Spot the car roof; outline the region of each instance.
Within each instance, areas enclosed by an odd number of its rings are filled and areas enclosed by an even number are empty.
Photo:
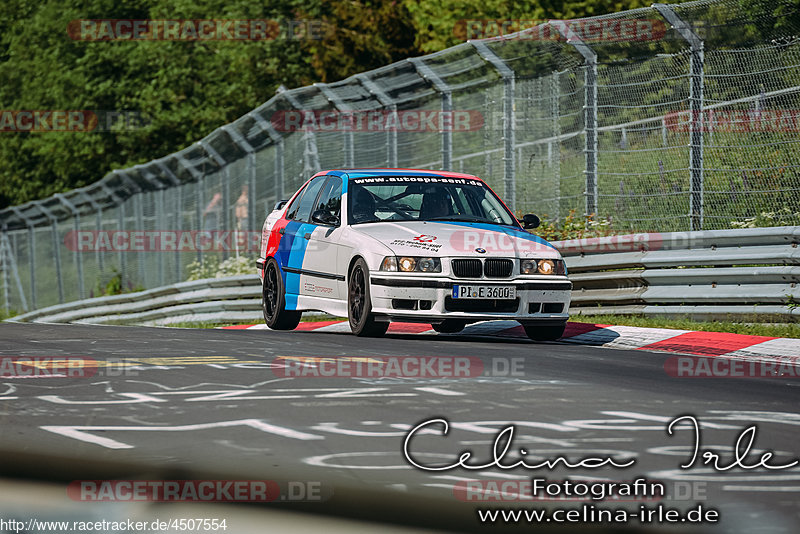
[[[321,171],[316,175],[331,175],[340,176],[349,180],[355,178],[378,176],[435,176],[447,178],[465,178],[479,180],[483,181],[474,175],[440,170],[412,169],[398,168],[359,168],[355,169],[337,169]]]

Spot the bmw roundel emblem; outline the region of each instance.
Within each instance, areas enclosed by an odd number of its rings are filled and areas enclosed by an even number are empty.
[[[475,251],[482,254],[486,253],[486,250],[482,248],[476,248]]]

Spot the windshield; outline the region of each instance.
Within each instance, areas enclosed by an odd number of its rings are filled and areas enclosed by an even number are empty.
[[[490,188],[480,180],[465,178],[448,178],[433,176],[382,176],[352,179],[349,183],[348,202],[349,224],[386,221],[463,221],[518,226],[517,221]]]

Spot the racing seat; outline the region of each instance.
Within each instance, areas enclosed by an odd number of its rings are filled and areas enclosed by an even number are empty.
[[[452,206],[449,198],[446,194],[440,193],[424,193],[420,209],[419,216],[420,220],[426,220],[438,217],[448,216],[453,214]]]
[[[364,222],[377,220],[375,213],[377,205],[374,198],[366,189],[360,188],[355,195],[354,201],[352,204],[352,220],[355,222]]]

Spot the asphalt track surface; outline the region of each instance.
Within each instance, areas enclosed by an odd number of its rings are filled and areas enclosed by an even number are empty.
[[[674,417],[691,414],[703,424],[701,450],[712,450],[721,456],[720,464],[729,464],[736,439],[748,426],[757,425],[756,441],[745,463],[756,463],[764,451],[774,451],[773,466],[800,456],[800,398],[797,379],[726,379],[672,378],[665,373],[664,363],[672,354],[583,346],[565,343],[446,335],[390,334],[381,339],[364,339],[347,334],[0,323],[0,357],[84,357],[102,362],[93,377],[0,378],[0,450],[4,451],[4,473],[21,474],[8,463],[9,452],[67,457],[89,472],[92,462],[128,462],[187,474],[204,470],[229,474],[232,479],[269,479],[277,473],[316,483],[335,495],[338,486],[358,487],[382,495],[412,495],[443,503],[458,503],[465,495],[453,489],[466,480],[480,480],[489,489],[494,481],[522,482],[537,477],[556,481],[589,477],[627,482],[641,476],[664,482],[670,497],[664,501],[683,509],[701,503],[720,512],[722,522],[712,532],[797,532],[800,528],[800,469],[732,469],[720,472],[701,465],[681,470],[694,448],[694,433],[684,425],[668,436],[666,426]],[[432,472],[410,468],[401,451],[407,431],[420,422],[443,417],[451,423],[450,434],[443,438],[440,425],[410,441],[414,457],[430,466],[455,462],[465,448],[474,451],[474,460],[489,461],[497,430],[515,424],[512,451],[526,448],[528,463],[562,455],[574,461],[586,457],[635,458],[634,466],[622,469],[460,469]],[[472,377],[317,376],[323,358],[353,362],[394,356],[468,358]],[[480,494],[470,494],[475,506],[518,508],[532,503],[516,501],[508,493],[506,502],[480,503]],[[548,508],[575,506],[575,502],[545,504]],[[300,368],[308,376],[287,376]]]

